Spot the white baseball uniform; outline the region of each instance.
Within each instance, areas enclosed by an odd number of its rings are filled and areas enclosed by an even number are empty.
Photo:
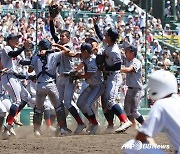
[[[168,138],[172,144],[175,150],[178,151],[180,150],[180,107],[180,97],[176,94],[174,94],[170,97],[157,100],[151,109],[150,114],[149,112],[148,117],[145,121],[142,126],[139,130],[139,132],[141,132],[151,137],[153,137],[159,132],[163,130],[166,134]]]

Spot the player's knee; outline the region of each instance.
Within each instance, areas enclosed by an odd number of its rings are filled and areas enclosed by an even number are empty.
[[[64,104],[62,103],[57,107],[55,109],[56,114],[58,111],[64,111],[65,109]]]
[[[10,114],[8,115],[12,116],[15,116],[19,106],[18,104],[12,104],[10,108]]]
[[[141,115],[138,111],[134,111],[132,114],[132,116],[136,119],[140,117]]]
[[[35,124],[41,125],[42,120],[43,110],[39,109],[38,110],[35,106],[34,110],[33,121],[34,125]]]

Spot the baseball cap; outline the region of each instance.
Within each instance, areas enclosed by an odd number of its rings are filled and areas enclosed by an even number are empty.
[[[111,39],[116,40],[119,36],[118,31],[115,29],[109,28],[106,33],[107,35],[111,37]]]
[[[124,49],[126,50],[130,50],[128,51],[134,52],[135,56],[137,53],[137,48],[135,46],[131,45],[128,46]]]
[[[85,39],[86,44],[87,43],[90,43],[92,41],[93,42],[97,42],[98,44],[98,39],[94,37],[89,37]]]
[[[11,40],[15,38],[20,38],[22,36],[20,35],[16,35],[12,33],[13,34],[9,34],[6,39],[7,43],[10,39]]]
[[[86,43],[86,42],[82,44],[81,47],[81,52],[83,50],[87,50],[90,55],[92,52],[92,45],[90,43]]]
[[[51,48],[51,42],[50,41],[46,39],[42,39],[39,43],[38,46],[39,50],[47,50]]]

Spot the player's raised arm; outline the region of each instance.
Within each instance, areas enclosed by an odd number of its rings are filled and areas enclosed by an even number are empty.
[[[97,35],[102,42],[104,38],[104,36],[99,27],[97,23],[98,22],[98,18],[96,17],[94,17],[93,20],[95,30]]]

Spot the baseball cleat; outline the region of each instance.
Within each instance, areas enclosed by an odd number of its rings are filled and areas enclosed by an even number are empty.
[[[48,129],[49,130],[52,132],[56,132],[57,130],[55,127],[51,126],[49,126]]]
[[[127,121],[127,122],[121,124],[119,128],[115,130],[116,133],[120,133],[125,131],[130,127],[132,126],[132,122],[128,120]]]
[[[108,125],[106,129],[105,130],[106,133],[113,133],[115,128],[114,125]]]
[[[86,131],[86,132],[90,132],[92,125],[93,124],[89,123],[87,128]]]
[[[9,131],[8,130],[4,130],[1,135],[1,136],[3,140],[8,140],[9,139],[11,135]]]
[[[72,130],[68,128],[66,128],[69,134],[73,133],[72,132]]]
[[[39,130],[35,130],[34,132],[34,136],[39,137],[42,135],[40,131]]]
[[[111,125],[109,124],[106,129],[110,130],[114,129],[114,125]]]
[[[23,124],[16,118],[14,118],[14,124],[21,126],[23,126]]]
[[[69,129],[61,128],[60,129],[60,134],[63,135],[67,135],[71,133],[67,130]]]
[[[9,131],[10,134],[14,136],[16,136],[16,134],[14,130],[13,125],[12,125],[6,124],[8,125],[4,125],[4,127],[5,131]]]
[[[99,123],[96,125],[92,125],[89,133],[91,135],[95,135],[97,132],[98,128],[100,124]]]
[[[74,132],[74,134],[78,134],[81,133],[84,128],[86,128],[86,125],[84,124],[80,125],[79,124]]]

